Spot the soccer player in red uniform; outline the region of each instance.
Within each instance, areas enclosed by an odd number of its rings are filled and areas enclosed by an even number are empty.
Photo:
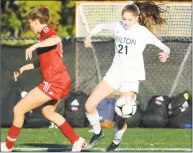
[[[32,52],[37,51],[38,56],[38,60],[36,60],[30,64],[25,65],[18,70],[14,72],[14,78],[17,82],[17,77],[26,70],[35,69],[33,68],[39,67],[42,74],[43,81],[38,86],[33,89],[16,104],[13,110],[14,114],[13,124],[9,130],[8,135],[5,142],[1,142],[1,151],[12,151],[15,142],[22,128],[24,121],[24,114],[31,110],[40,106],[46,103],[46,105],[42,110],[42,114],[49,120],[57,125],[60,130],[67,139],[73,144],[72,149],[73,152],[77,152],[84,148],[86,144],[85,140],[77,135],[70,125],[66,121],[63,116],[55,112],[57,107],[60,102],[60,99],[66,97],[70,89],[71,85],[71,80],[69,75],[63,62],[62,55],[62,44],[60,38],[55,31],[51,26],[51,20],[49,10],[47,7],[41,6],[43,7],[36,7],[31,10],[28,15],[28,20],[32,31],[36,34],[40,33],[40,37],[39,42],[26,49],[26,60],[30,59],[31,61],[32,56]],[[47,103],[52,100],[55,100],[55,103]]]

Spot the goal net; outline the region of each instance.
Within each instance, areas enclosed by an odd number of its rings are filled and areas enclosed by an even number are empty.
[[[164,64],[159,62],[158,58],[158,54],[161,50],[156,47],[151,45],[147,45],[144,54],[144,58],[146,74],[146,80],[140,82],[138,98],[139,102],[143,105],[142,107],[146,107],[147,102],[151,96],[159,94],[164,95],[173,96],[185,90],[191,91],[191,81],[192,77],[191,72],[192,70],[191,65],[192,55],[191,16],[191,12],[192,8],[191,3],[178,2],[174,3],[165,2],[157,4],[165,11],[162,15],[166,20],[166,22],[161,31],[156,36],[171,48],[171,54],[169,60]],[[83,42],[86,31],[88,31],[100,23],[109,23],[121,21],[121,11],[124,6],[131,2],[94,2],[88,1],[90,2],[77,2],[76,7],[76,35],[77,39],[76,44],[76,75],[75,82],[76,90],[81,90],[89,94],[103,77],[105,75],[111,64],[114,56],[114,41],[111,33],[106,31],[100,32],[93,37],[93,48],[89,49],[85,48]]]

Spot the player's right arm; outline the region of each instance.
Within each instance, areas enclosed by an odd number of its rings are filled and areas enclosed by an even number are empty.
[[[91,44],[91,40],[92,42],[91,38],[93,35],[99,33],[97,32],[105,31],[109,31],[113,32],[115,30],[116,24],[117,23],[109,23],[107,24],[99,24],[94,27],[89,33],[86,33],[84,44],[86,48],[92,47]]]
[[[18,71],[14,71],[13,74],[14,76],[14,80],[17,81],[17,79],[24,71],[33,69],[38,68],[40,64],[39,59],[36,60],[32,62],[34,63],[27,64],[19,68]]]

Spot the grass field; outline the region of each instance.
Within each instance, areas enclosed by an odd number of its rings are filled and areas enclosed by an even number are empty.
[[[168,151],[169,152],[192,152],[192,129],[158,129],[136,128],[129,128],[126,132],[123,138],[122,142],[117,150],[117,151],[122,152],[162,152]],[[57,152],[61,151],[65,152],[71,150],[71,146],[67,139],[62,135],[58,129],[41,128],[39,129],[23,129],[20,136],[15,144],[15,151],[31,151],[29,152],[38,151],[50,151],[52,152],[57,151]],[[92,150],[84,150],[87,152],[94,151],[94,152],[98,151],[102,152],[111,142],[113,138],[114,134],[113,135],[114,129],[104,129],[105,138],[96,144]],[[75,128],[76,132],[81,136],[88,140],[92,135],[93,133],[89,132],[90,128]],[[5,138],[8,132],[8,128],[1,128],[1,141],[5,140]]]

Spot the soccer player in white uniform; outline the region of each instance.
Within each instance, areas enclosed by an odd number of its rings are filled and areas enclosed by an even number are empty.
[[[145,80],[145,73],[143,56],[143,52],[147,44],[152,44],[156,46],[162,50],[159,54],[160,61],[164,63],[168,58],[171,50],[151,33],[155,30],[166,21],[160,16],[161,10],[155,3],[151,2],[135,2],[134,4],[125,6],[122,10],[122,21],[117,23],[103,24],[99,24],[88,33],[86,35],[84,44],[86,48],[91,47],[91,37],[95,34],[103,30],[107,30],[112,32],[114,36],[115,42],[115,55],[111,66],[105,76],[95,88],[89,97],[86,103],[86,115],[88,119],[94,130],[94,134],[89,143],[87,147],[89,149],[94,145],[96,141],[102,139],[104,135],[100,125],[99,116],[98,112],[96,108],[99,103],[106,97],[119,88],[120,94],[120,98],[125,98],[129,101],[132,101],[136,99],[136,95],[138,92],[139,80]],[[113,142],[108,146],[106,151],[114,151],[119,145],[123,135],[127,128],[126,124],[125,119],[116,116],[115,132],[115,136]]]

